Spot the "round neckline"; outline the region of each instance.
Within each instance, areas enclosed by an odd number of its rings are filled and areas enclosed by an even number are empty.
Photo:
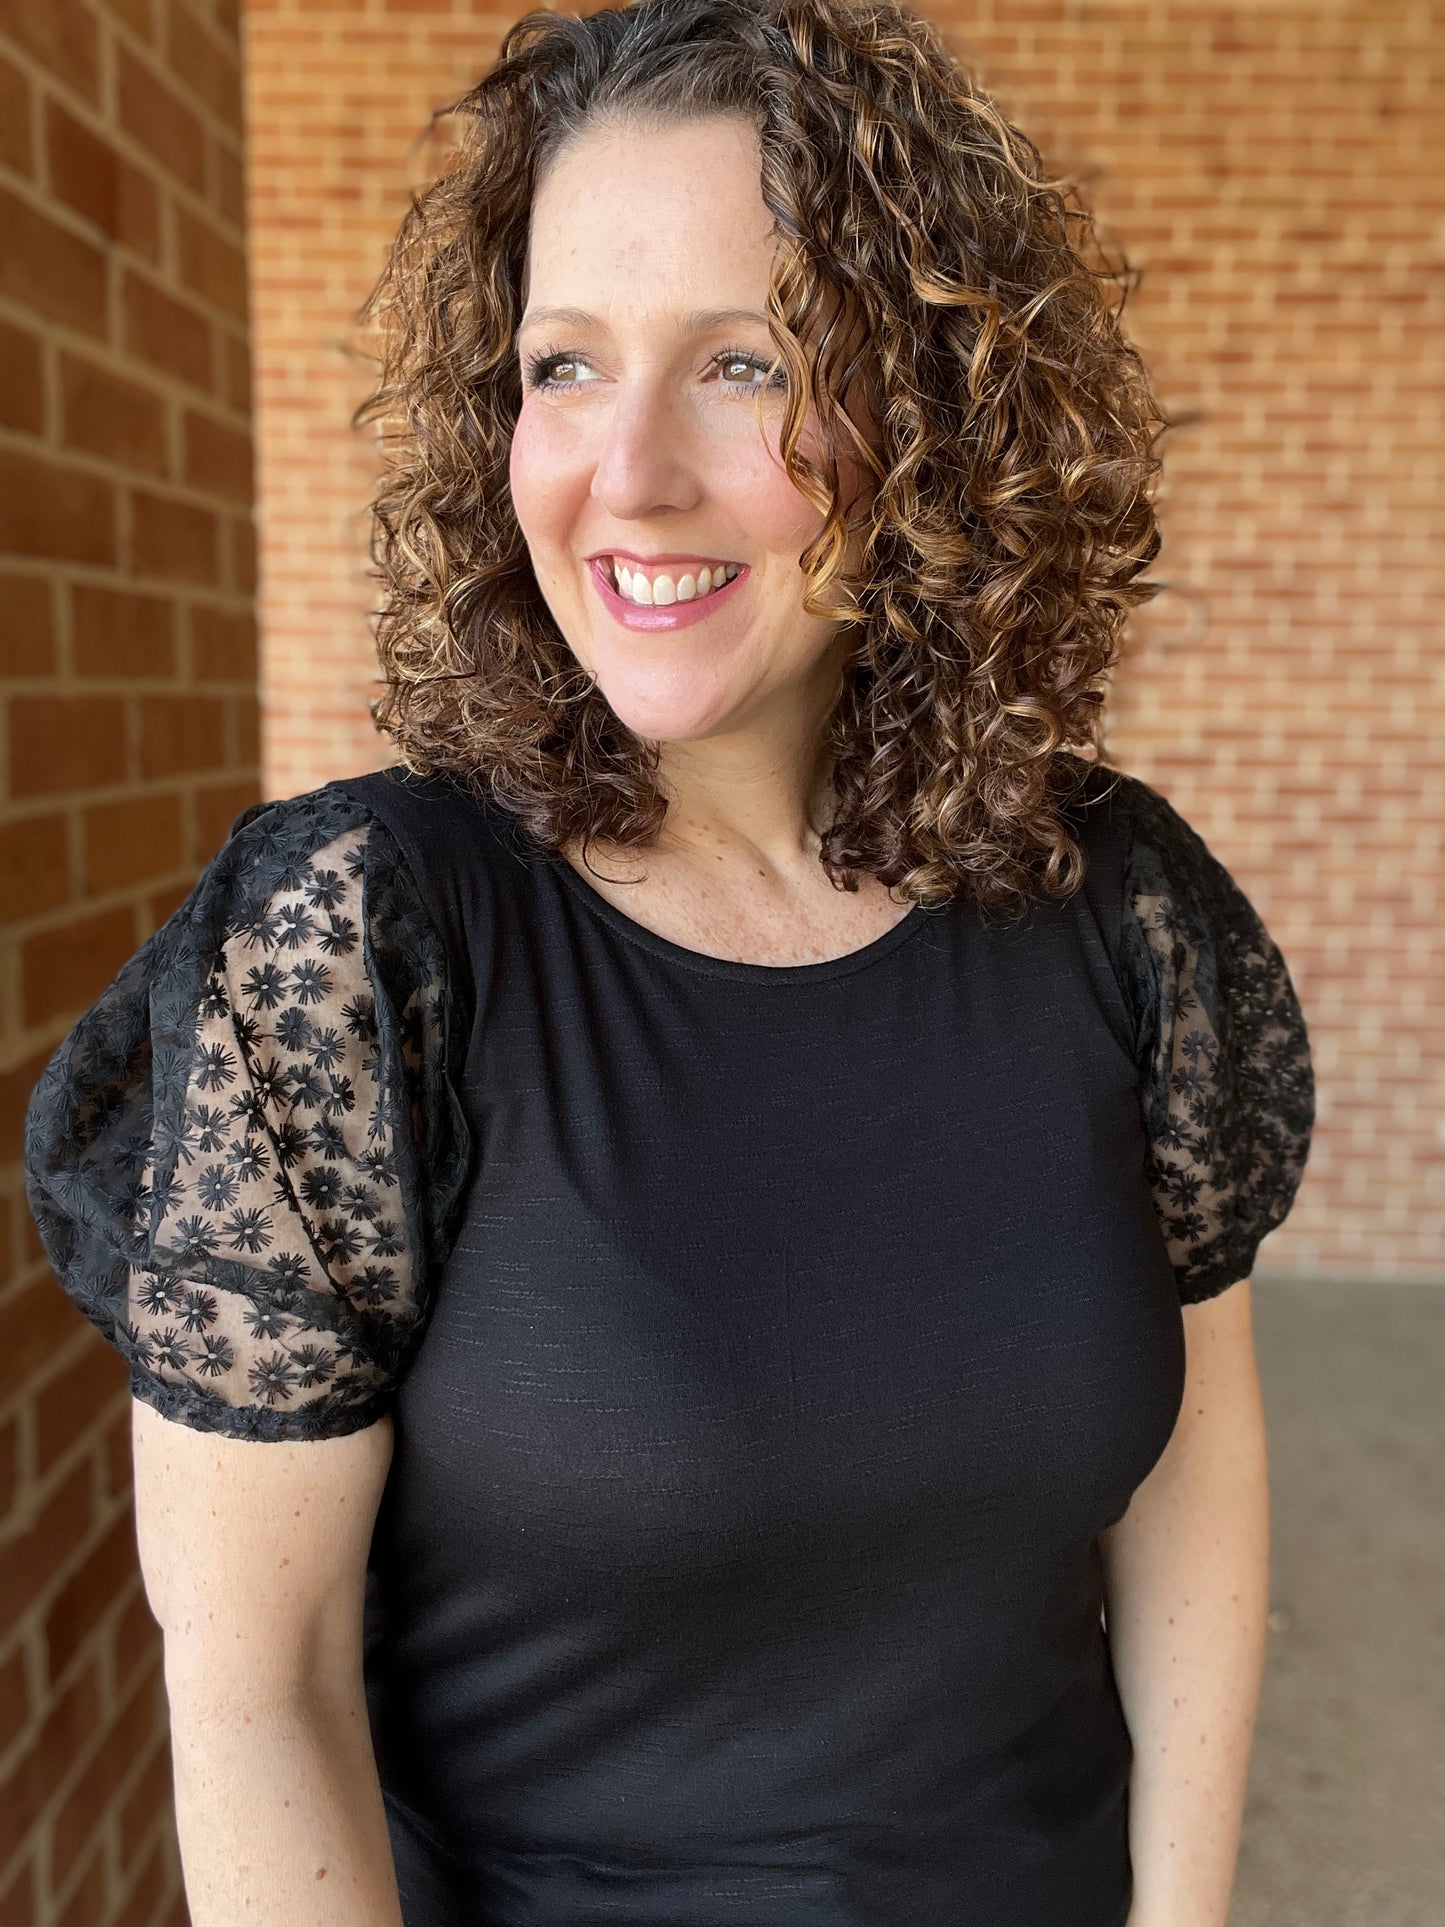
[[[576,900],[625,938],[653,954],[704,974],[738,981],[780,983],[823,982],[849,975],[882,959],[918,933],[933,906],[915,903],[896,923],[861,947],[833,958],[793,964],[775,965],[712,956],[666,938],[626,914],[600,893],[558,851],[540,848],[538,852],[557,873]]]

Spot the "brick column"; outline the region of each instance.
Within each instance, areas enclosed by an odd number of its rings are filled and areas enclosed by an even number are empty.
[[[119,1360],[69,1305],[46,1268],[22,1200],[18,1155],[22,1108],[49,1052],[119,965],[179,903],[237,811],[258,795],[247,319],[238,30],[234,0],[20,0],[0,11],[0,665],[5,679],[0,818],[0,1104],[2,1108],[0,1449],[0,1921],[23,1923],[182,1923],[158,1637],[137,1574],[129,1484],[129,1401]]]

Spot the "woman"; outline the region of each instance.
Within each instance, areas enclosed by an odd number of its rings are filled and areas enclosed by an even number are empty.
[[[31,1201],[63,1283],[132,1364],[139,1535],[148,1594],[165,1633],[182,1845],[193,1921],[580,1927],[1222,1927],[1232,1877],[1266,1613],[1266,1466],[1247,1297],[1255,1247],[1291,1204],[1312,1122],[1306,1035],[1284,963],[1237,886],[1160,796],[1098,762],[1100,693],[1157,541],[1149,498],[1159,417],[1079,218],[918,17],[875,0],[647,0],[586,19],[529,15],[466,102],[455,162],[408,216],[374,305],[388,345],[373,414],[392,441],[376,511],[390,770],[247,811],[189,899],[74,1029],[36,1091],[28,1133]]]

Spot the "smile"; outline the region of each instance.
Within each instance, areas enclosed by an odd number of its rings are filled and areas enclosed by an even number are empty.
[[[735,577],[741,565],[722,561],[694,568],[646,570],[642,565],[610,556],[605,558],[611,567],[614,585],[621,596],[643,607],[666,606],[707,596]]]
[[[589,574],[608,612],[627,629],[651,632],[680,629],[706,618],[735,598],[751,575],[747,566],[727,561],[685,568],[676,576],[659,568],[649,575],[641,566],[606,554],[593,557],[588,564]]]

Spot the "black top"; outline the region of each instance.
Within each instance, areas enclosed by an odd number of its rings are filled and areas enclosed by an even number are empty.
[[[1294,1197],[1313,1119],[1306,1032],[1283,960],[1236,886],[1179,816],[1144,784],[1093,772],[1075,814],[1089,863],[1084,890],[1009,920],[966,901],[919,909],[849,956],[780,968],[705,957],[641,927],[491,805],[394,770],[246,812],[188,899],[74,1028],[37,1086],[27,1124],[27,1182],[37,1223],[67,1291],[130,1360],[135,1393],[178,1422],[255,1440],[331,1437],[394,1413],[397,1445],[371,1548],[366,1661],[372,1728],[409,1927],[1123,1927],[1129,1904],[1127,1734],[1109,1657],[1097,1541],[1166,1446],[1185,1372],[1181,1307],[1240,1280]]]

